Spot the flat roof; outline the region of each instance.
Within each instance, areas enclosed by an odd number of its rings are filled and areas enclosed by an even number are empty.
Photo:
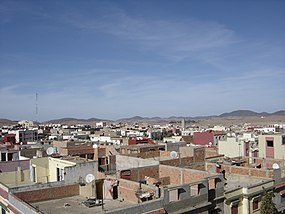
[[[120,146],[120,148],[124,148],[128,149],[129,147],[129,149],[136,148],[141,148],[156,147],[165,147],[165,145],[157,144],[130,144],[132,145],[128,145]]]
[[[31,203],[29,204],[36,208],[40,211],[45,214],[53,213],[54,214],[62,214],[79,213],[84,214],[105,213],[105,211],[108,211],[120,208],[127,207],[135,205],[136,204],[126,201],[121,201],[117,199],[115,200],[104,200],[104,209],[100,206],[88,207],[81,203],[86,200],[86,197],[81,196],[77,195],[79,196],[68,197],[60,199],[49,200],[45,201]],[[66,207],[65,204],[69,204]]]
[[[61,160],[69,161],[75,163],[81,163],[92,162],[96,162],[96,160],[89,159],[78,157],[80,156],[62,156],[58,158],[54,157],[53,158]]]
[[[272,179],[269,178],[257,177],[245,175],[230,174],[226,173],[226,178],[225,183],[227,183],[227,185],[225,185],[225,191],[227,191],[242,187],[249,187],[255,184],[256,184],[272,180]]]

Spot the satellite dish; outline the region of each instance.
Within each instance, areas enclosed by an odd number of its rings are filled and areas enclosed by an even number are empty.
[[[49,147],[48,149],[47,147],[46,153],[49,155],[51,155],[55,153],[55,149],[53,147]]]
[[[170,157],[174,159],[175,158],[177,158],[177,152],[175,151],[171,151],[170,153]]]
[[[277,163],[273,163],[272,168],[275,169],[279,169],[280,168],[278,164]]]
[[[85,180],[87,183],[91,183],[95,178],[93,174],[87,174],[85,178]]]
[[[97,144],[93,144],[93,148],[95,149],[99,147],[98,146]]]

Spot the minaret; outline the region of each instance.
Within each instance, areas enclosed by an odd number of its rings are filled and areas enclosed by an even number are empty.
[[[185,119],[182,119],[181,123],[181,127],[183,131],[186,129],[186,123]]]

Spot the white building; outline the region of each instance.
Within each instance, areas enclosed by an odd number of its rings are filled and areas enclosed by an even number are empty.
[[[96,127],[98,128],[102,128],[106,126],[106,122],[101,122],[103,121],[99,122],[96,122]]]
[[[34,121],[23,120],[21,121],[19,121],[18,124],[24,127],[32,127],[34,125],[33,122]]]

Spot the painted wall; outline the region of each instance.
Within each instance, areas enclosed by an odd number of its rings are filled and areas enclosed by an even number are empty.
[[[283,146],[282,141],[282,136],[284,136],[280,134],[276,134],[274,135],[260,135],[259,134],[258,139],[259,157],[265,158],[266,156],[266,147],[267,147],[266,143],[266,139],[269,138],[273,138],[274,144],[273,142],[274,147],[273,148],[274,158],[277,159],[284,159],[285,155],[285,143]]]
[[[194,132],[193,135],[193,143],[197,145],[206,145],[210,143],[214,143],[214,133],[212,132]]]
[[[74,166],[76,165],[76,163],[64,160],[48,157],[49,161],[48,164],[49,162],[49,169],[50,175],[49,179],[50,178],[49,182],[52,182],[57,181],[57,168],[64,170],[65,167]],[[62,179],[64,180],[64,176]]]
[[[96,161],[92,161],[88,162],[76,164],[75,166],[69,166],[64,169],[65,174],[64,176],[64,180],[66,184],[77,182],[82,182],[82,180],[85,184],[85,179],[88,174],[90,174],[94,175],[95,179],[97,179],[96,176],[98,169],[98,162]]]
[[[143,159],[132,157],[125,156],[121,155],[117,155],[116,158],[116,169],[119,170],[124,170],[132,168],[142,167],[149,166],[159,165],[159,161],[151,160],[147,159]]]
[[[218,144],[218,152],[219,154],[223,154],[228,157],[233,157],[244,156],[244,143],[237,141],[238,140],[234,137],[228,137],[226,141],[219,141]],[[239,144],[240,142],[240,146]]]
[[[49,158],[47,157],[42,157],[44,158],[39,158],[31,159],[30,163],[31,163],[30,171],[31,175],[31,181],[42,183],[45,183],[51,181],[49,169]],[[35,177],[35,181],[34,179]]]
[[[4,184],[9,186],[10,185],[20,185],[22,183],[26,183],[30,181],[30,171],[28,170],[17,170],[13,172],[8,172],[0,173],[0,179],[1,183],[5,183]]]

